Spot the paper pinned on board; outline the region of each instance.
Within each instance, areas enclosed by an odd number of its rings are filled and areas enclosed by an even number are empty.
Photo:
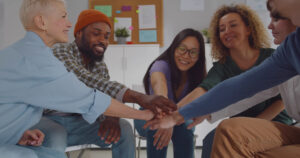
[[[139,33],[139,41],[142,42],[157,42],[157,31],[155,30],[140,30]]]
[[[156,28],[156,10],[155,5],[140,5],[138,6],[139,10],[138,8],[139,12],[138,14],[139,20],[138,18],[139,25],[139,29],[149,29]]]

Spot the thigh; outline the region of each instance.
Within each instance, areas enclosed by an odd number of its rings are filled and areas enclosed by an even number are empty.
[[[185,123],[178,126],[174,126],[173,134],[172,138],[174,153],[174,157],[177,158],[185,157],[186,158],[193,158],[194,152],[194,134],[193,130],[187,129],[187,124]]]
[[[134,126],[140,136],[145,137],[146,137],[147,133],[147,131],[150,129],[144,129],[143,127],[146,122],[147,121],[141,120],[134,120]]]
[[[300,129],[296,127],[290,126],[280,123],[261,119],[253,118],[240,117],[238,118],[234,118],[222,121],[218,127],[214,139],[212,154],[217,157],[219,155],[232,155],[236,154],[239,155],[243,155],[243,157],[252,156],[259,152],[263,152],[279,147],[286,145],[300,144]]]
[[[42,146],[54,149],[59,151],[64,152],[67,145],[67,132],[63,126],[56,122],[48,118],[44,117],[43,116],[39,123],[31,128],[32,129],[38,129],[42,131],[45,135],[44,141],[42,145]]]
[[[28,158],[38,158],[37,154],[32,150],[24,147],[23,146],[13,145],[3,145],[5,146],[0,146],[0,149],[1,157],[6,158],[19,158],[23,157]]]
[[[202,153],[201,152],[202,156],[200,157],[205,158],[210,158],[211,151],[212,149],[213,141],[215,133],[215,129],[213,130],[207,134],[203,140],[203,144]]]
[[[300,144],[295,144],[297,145],[289,145],[276,148],[269,150],[264,152],[258,153],[254,156],[257,158],[284,158],[282,157],[291,158],[299,158],[300,156]]]

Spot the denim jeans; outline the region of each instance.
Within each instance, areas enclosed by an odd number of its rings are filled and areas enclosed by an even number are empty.
[[[193,158],[194,156],[194,147],[193,143],[194,133],[194,129],[191,130],[187,129],[187,125],[191,122],[189,121],[178,126],[174,126],[172,138],[171,139],[173,143],[174,154],[174,158]],[[146,137],[147,139],[147,157],[150,158],[166,158],[167,152],[167,147],[165,147],[161,150],[156,150],[156,148],[153,144],[154,139],[153,137],[156,132],[156,130],[152,130],[146,129],[146,130],[142,128],[145,123],[145,121],[139,120],[134,120],[135,127],[140,135]]]
[[[84,120],[81,116],[58,116],[53,115],[45,117],[43,121],[47,120],[47,124],[40,122],[36,127],[44,132],[46,136],[45,142],[45,146],[54,149],[58,151],[64,151],[66,146],[70,146],[86,144],[95,144],[101,147],[107,147],[112,144],[112,154],[113,158],[133,158],[135,154],[135,145],[134,141],[135,141],[132,128],[129,122],[123,119],[120,119],[121,135],[120,139],[117,143],[111,144],[105,144],[105,140],[101,140],[101,138],[97,135],[100,123],[97,121],[92,124],[90,124]]]
[[[65,152],[57,151],[57,150],[42,146],[38,147],[27,146],[11,145],[3,145],[5,146],[0,146],[0,157],[3,158],[66,158]]]
[[[213,142],[214,138],[215,132],[216,129],[213,130],[207,134],[203,140],[203,145],[201,158],[210,158],[211,153],[212,149]]]

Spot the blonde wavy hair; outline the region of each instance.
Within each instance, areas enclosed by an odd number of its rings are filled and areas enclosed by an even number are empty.
[[[266,48],[270,47],[270,39],[266,29],[265,28],[262,22],[256,13],[251,9],[245,5],[239,4],[237,5],[231,5],[229,6],[225,5],[220,7],[215,13],[210,24],[210,27],[209,32],[211,36],[211,38],[212,50],[211,55],[213,59],[222,61],[224,62],[226,58],[229,54],[229,49],[223,45],[223,44],[220,39],[219,30],[219,20],[225,15],[229,13],[235,13],[239,14],[242,20],[245,24],[249,28],[251,32],[249,38],[249,43],[250,47],[255,49]]]

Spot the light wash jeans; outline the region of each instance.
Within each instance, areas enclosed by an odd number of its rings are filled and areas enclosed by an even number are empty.
[[[177,126],[174,126],[172,138],[171,139],[173,143],[174,157],[175,158],[193,158],[194,156],[194,146],[193,142],[194,134],[194,128],[190,130],[188,128],[187,130],[187,125],[192,122],[191,121],[187,121],[187,122]],[[156,150],[156,147],[153,145],[154,139],[153,137],[156,132],[156,130],[152,130],[146,129],[146,130],[142,128],[145,123],[145,121],[141,120],[134,120],[135,127],[140,135],[146,137],[147,139],[147,157],[150,158],[166,158],[167,152],[167,147],[165,147],[161,150]]]
[[[81,116],[58,116],[53,115],[43,117],[41,122],[37,125],[35,127],[43,131],[46,136],[45,141],[43,145],[44,146],[54,149],[57,151],[64,151],[67,146],[70,146],[86,144],[95,144],[101,147],[107,147],[110,145],[112,145],[112,158],[133,158],[135,154],[135,145],[134,141],[135,141],[132,128],[129,122],[123,119],[120,119],[121,136],[119,141],[115,144],[105,144],[105,141],[103,140],[97,135],[100,123],[97,121],[92,124],[90,124],[84,120]]]
[[[66,158],[65,152],[58,151],[54,149],[48,148],[43,146],[37,147],[28,146],[10,145],[5,145],[0,147],[0,158]]]

